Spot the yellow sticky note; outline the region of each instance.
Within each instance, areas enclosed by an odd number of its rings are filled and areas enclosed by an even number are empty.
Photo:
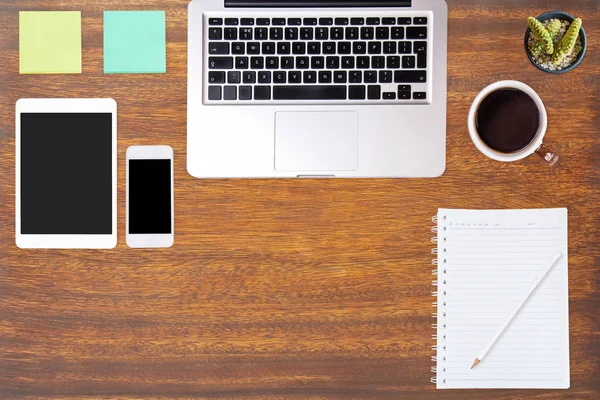
[[[19,32],[20,74],[74,74],[82,72],[81,41],[81,12],[77,11],[59,12],[19,12]]]

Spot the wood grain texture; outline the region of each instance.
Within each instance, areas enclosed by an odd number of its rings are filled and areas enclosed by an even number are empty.
[[[187,0],[57,0],[3,0],[0,4],[0,376],[0,398],[88,398],[353,399],[600,399],[600,127],[600,12],[598,0],[449,0],[448,155],[446,175],[435,180],[196,180],[186,173]],[[439,207],[466,208],[569,207],[569,252],[571,389],[566,391],[519,390],[436,391],[430,383],[431,310],[430,219]],[[112,251],[17,250],[14,231],[14,103],[21,97],[114,97],[119,103],[119,246]],[[547,144],[562,157],[558,165],[551,169],[534,157],[512,164],[500,164],[481,156],[469,139],[465,121],[471,101],[485,85],[501,79],[516,79],[528,83],[543,97],[549,113]],[[176,244],[168,250],[132,250],[125,246],[125,152],[128,145],[169,144],[175,149],[176,187]],[[168,71],[166,75],[103,75],[102,11],[112,9],[163,9],[167,11]],[[83,74],[72,76],[18,75],[18,10],[83,10]],[[578,68],[562,77],[543,74],[529,63],[522,48],[526,17],[557,8],[582,17],[589,41],[588,55]]]

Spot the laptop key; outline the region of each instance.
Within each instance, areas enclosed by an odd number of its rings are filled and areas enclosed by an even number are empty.
[[[391,83],[393,78],[392,75],[392,71],[382,70],[383,71],[379,71],[379,83]]]
[[[366,24],[369,25],[380,25],[380,18],[376,17],[370,17],[366,19]]]
[[[212,40],[222,40],[222,28],[209,28],[209,39]]]
[[[239,23],[239,22],[238,18],[225,18],[225,25],[238,25]]]
[[[354,69],[355,67],[355,60],[353,56],[344,56],[346,57],[342,57],[341,67],[344,69]]]
[[[283,71],[278,71],[274,73],[273,78],[273,82],[276,83],[286,83],[287,79],[287,74]]]
[[[342,85],[329,85],[307,86],[301,86],[286,85],[282,86],[273,86],[273,99],[278,100],[346,100],[346,86]]]
[[[382,56],[373,56],[372,59],[372,68],[376,69],[380,69],[385,68],[385,58]]]
[[[317,75],[316,71],[305,71],[303,75],[303,82],[306,84],[312,84],[317,82]]]
[[[348,98],[351,100],[364,100],[366,96],[366,87],[363,85],[352,85],[350,86],[349,87],[349,94]]]
[[[209,45],[209,54],[214,55],[225,55],[229,54],[229,43],[225,42],[210,42]]]
[[[386,100],[395,100],[396,98],[396,94],[393,92],[384,92],[383,95],[383,99]]]
[[[270,28],[270,40],[282,40],[283,38],[283,28]]]
[[[323,54],[335,54],[336,52],[336,47],[335,42],[324,42],[323,45]]]
[[[245,43],[243,42],[234,42],[236,43],[232,43],[232,54],[240,55],[241,54],[245,54]]]
[[[413,99],[418,100],[425,100],[426,98],[426,92],[414,92],[413,95]]]
[[[223,96],[224,100],[237,100],[237,87],[235,86],[225,86],[223,92]]]
[[[301,56],[300,57],[296,57],[296,68],[299,69],[308,69],[310,64],[309,63],[309,57]]]
[[[340,57],[338,56],[328,56],[326,59],[326,65],[328,69],[338,69],[340,65]]]
[[[411,93],[409,92],[399,91],[398,94],[398,99],[401,100],[410,100],[411,98]]]
[[[406,31],[406,38],[409,39],[426,39],[427,37],[427,28],[425,27],[408,27]]]
[[[241,25],[245,26],[249,26],[254,25],[255,21],[254,22],[254,18],[241,18],[240,23]]]
[[[344,38],[344,29],[340,27],[333,27],[335,28],[331,28],[330,35],[332,40],[343,40]]]
[[[399,25],[411,25],[412,23],[412,21],[410,17],[399,17],[397,23]]]
[[[288,18],[288,25],[296,26],[298,25],[302,25],[302,19],[300,18]]]
[[[315,29],[315,39],[320,40],[328,40],[329,38],[329,29],[325,27],[319,27]]]
[[[209,86],[208,95],[208,99],[211,100],[221,100],[221,86]]]
[[[237,69],[248,69],[249,67],[249,59],[248,57],[240,56],[241,57],[236,57],[235,62],[236,66],[234,67]]]
[[[413,23],[416,25],[427,25],[428,18],[426,17],[416,17],[414,18],[413,19]]]
[[[353,25],[364,25],[365,21],[365,19],[361,17],[354,17],[356,18],[351,18],[350,22],[352,26]]]
[[[237,84],[241,83],[241,72],[237,71],[229,71],[227,74],[227,79],[229,84]]]
[[[366,54],[367,49],[367,45],[366,42],[357,41],[359,42],[353,42],[353,53],[356,54]]]
[[[300,28],[300,38],[303,40],[313,40],[314,34],[314,29],[311,27]]]
[[[377,83],[377,72],[375,71],[365,71],[364,74],[364,82],[367,83]]]
[[[301,83],[301,78],[302,76],[300,72],[298,71],[290,71],[288,74],[288,82],[291,83]]]
[[[294,57],[281,57],[281,68],[284,69],[293,69],[294,67]]]
[[[398,91],[402,91],[404,92],[406,91],[411,92],[412,88],[411,89],[411,85],[398,85]]]
[[[256,42],[252,42],[247,44],[247,54],[252,55],[256,54],[260,54],[260,44]]]
[[[278,42],[277,45],[277,53],[278,55],[285,54],[291,54],[291,46],[289,42]]]
[[[349,19],[347,18],[335,18],[334,23],[335,21],[335,25],[348,25],[349,23]]]
[[[338,54],[351,54],[352,47],[350,42],[338,42]]]
[[[276,48],[276,46],[274,42],[263,42],[262,45],[262,53],[265,54],[275,54]]]
[[[271,25],[270,24],[270,18],[257,18],[256,21],[256,25],[265,26]]]
[[[362,71],[350,71],[349,76],[349,83],[362,83]]]
[[[398,56],[388,56],[387,59],[387,68],[390,69],[396,69],[400,68],[400,57]]]
[[[272,25],[276,25],[281,26],[286,25],[286,19],[284,18],[273,18],[272,21]]]
[[[237,34],[238,32],[237,28],[225,28],[224,31],[224,39],[229,40],[237,40],[238,36]]]
[[[272,75],[271,76],[271,71],[260,71],[258,74],[258,83],[264,84],[268,84],[271,83],[271,79]]]
[[[391,30],[391,39],[404,39],[404,27],[392,27]]]
[[[389,39],[390,34],[389,29],[388,27],[377,27],[375,33],[376,39],[381,40],[385,40]]]
[[[319,18],[319,25],[333,25],[333,18]]]
[[[209,69],[233,69],[233,65],[234,61],[233,57],[209,57]]]
[[[426,82],[426,71],[417,70],[413,71],[400,71],[394,71],[394,83],[422,83]]]
[[[331,83],[332,81],[332,75],[331,71],[320,71],[319,74],[319,83]]]
[[[209,18],[209,25],[222,25],[223,23],[223,19],[221,18]]]
[[[417,68],[419,68],[423,69],[427,68],[427,42],[423,41],[418,41],[420,42],[414,42],[414,51],[417,55]]]
[[[251,28],[241,28],[240,31],[240,40],[252,40],[253,36],[253,29]]]
[[[369,42],[368,45],[368,53],[371,54],[381,54],[382,48],[381,42]]]
[[[396,23],[396,19],[393,17],[386,17],[382,18],[382,24],[385,25],[395,25]]]
[[[210,71],[208,80],[210,84],[218,84],[225,83],[225,72],[223,71]]]
[[[314,69],[321,69],[325,68],[325,58],[322,56],[314,56],[316,57],[311,57],[311,68]]]
[[[386,54],[396,54],[397,50],[397,42],[387,41],[383,43],[383,53]]]
[[[254,99],[257,100],[270,100],[271,98],[271,87],[269,86],[255,86],[254,89]]]
[[[251,57],[250,61],[250,65],[252,69],[264,69],[264,57],[260,56],[254,56],[256,57]]]
[[[252,84],[256,83],[256,72],[254,71],[245,71],[243,74],[243,82]]]
[[[371,27],[362,27],[360,31],[361,31],[361,39],[364,40],[372,40],[374,37],[374,29]]]
[[[362,69],[366,69],[370,68],[370,57],[368,56],[358,56],[356,62],[357,60],[357,65],[356,63],[357,68]]]
[[[408,42],[404,41],[402,42],[398,42],[398,54],[411,54],[412,52],[412,42]]]
[[[415,56],[403,56],[402,59],[402,68],[407,69],[414,69],[416,65],[416,61]]]
[[[292,44],[292,53],[296,55],[302,55],[306,54],[306,43],[304,42],[296,42]]]
[[[367,89],[367,98],[370,100],[379,100],[381,97],[381,86],[379,85],[369,85]]]
[[[288,40],[297,40],[299,36],[299,29],[297,28],[292,28],[286,28],[285,31],[285,39]]]
[[[318,21],[317,18],[304,18],[303,21],[304,25],[312,26],[317,25]]]
[[[359,37],[359,28],[357,27],[347,27],[345,30],[346,39],[349,40],[357,40]]]
[[[333,77],[334,82],[337,83],[347,83],[347,71],[335,71]]]
[[[268,28],[255,28],[255,39],[258,40],[267,40],[268,38]]]
[[[266,60],[266,68],[269,69],[279,69],[279,58],[277,57],[267,57]]]
[[[320,42],[312,42],[308,43],[308,54],[317,55],[317,54],[321,54],[321,46]]]
[[[252,86],[240,86],[239,89],[239,99],[242,100],[252,100]]]

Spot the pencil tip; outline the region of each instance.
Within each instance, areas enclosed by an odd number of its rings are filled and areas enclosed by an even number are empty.
[[[471,369],[472,369],[478,365],[481,361],[480,359],[476,358],[472,365]]]

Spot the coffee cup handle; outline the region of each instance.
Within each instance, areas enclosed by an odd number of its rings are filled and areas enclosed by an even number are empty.
[[[543,144],[539,145],[541,146],[534,152],[537,154],[550,166],[554,166],[558,161],[559,160],[559,156],[557,155]]]

